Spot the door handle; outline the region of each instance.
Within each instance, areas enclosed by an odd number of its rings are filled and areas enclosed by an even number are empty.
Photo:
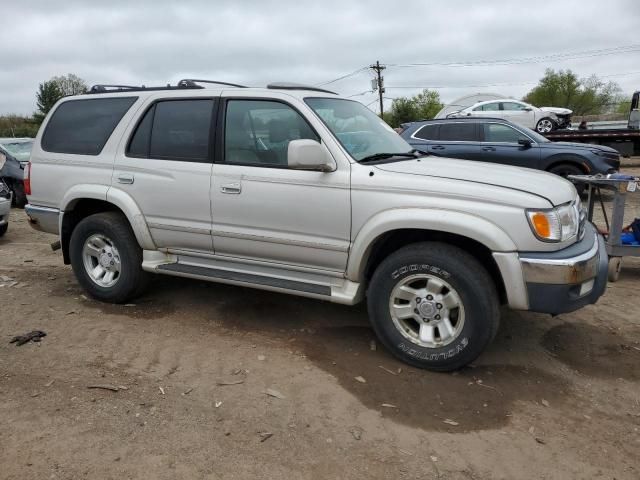
[[[445,148],[446,147],[439,145],[438,145],[431,147],[433,151],[434,150],[444,150]]]
[[[225,184],[221,185],[221,192],[227,194],[240,194],[241,192],[241,184],[239,183],[228,183],[230,184]]]
[[[124,174],[118,174],[117,179],[118,183],[125,184],[133,184],[134,182],[134,176],[131,174],[126,174],[122,173]]]
[[[482,147],[482,150],[485,151],[496,151],[496,148],[494,147]]]

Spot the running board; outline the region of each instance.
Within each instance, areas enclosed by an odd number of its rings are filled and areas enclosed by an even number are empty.
[[[160,264],[156,268],[159,273],[180,274],[187,276],[215,281],[230,282],[242,284],[246,284],[246,286],[260,286],[299,292],[316,295],[331,297],[331,287],[327,285],[322,285],[292,280],[227,270],[213,268],[179,263]]]

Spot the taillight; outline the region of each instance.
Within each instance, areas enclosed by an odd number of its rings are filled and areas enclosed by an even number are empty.
[[[30,180],[31,172],[31,162],[28,162],[28,163],[25,169],[24,179],[23,180],[24,186],[24,190],[25,194],[30,196],[31,194],[31,184]]]

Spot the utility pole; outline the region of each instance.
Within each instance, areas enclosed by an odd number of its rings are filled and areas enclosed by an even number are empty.
[[[380,113],[381,119],[383,115],[383,95],[385,91],[384,86],[384,77],[382,77],[381,72],[383,70],[387,67],[380,65],[380,61],[376,61],[376,64],[369,66],[376,72],[377,78],[377,87],[379,95]]]

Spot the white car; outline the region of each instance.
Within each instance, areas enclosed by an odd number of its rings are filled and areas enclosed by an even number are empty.
[[[596,302],[606,288],[608,258],[603,239],[587,221],[574,186],[560,177],[528,169],[425,155],[414,149],[366,106],[319,88],[279,84],[257,89],[224,84],[213,89],[199,86],[204,81],[183,80],[178,87],[94,87],[89,94],[61,99],[47,116],[36,138],[23,184],[30,203],[24,208],[34,228],[59,235],[64,262],[71,264],[79,282],[92,297],[122,304],[142,293],[151,272],[289,293],[350,305],[366,299],[372,325],[384,345],[406,363],[435,370],[454,370],[476,359],[497,332],[501,302],[515,309],[560,314]]]
[[[548,107],[536,107],[524,102],[512,99],[500,99],[479,102],[462,110],[447,115],[447,118],[474,117],[484,117],[501,118],[534,130],[542,134],[550,132],[557,129],[561,129],[570,127],[572,110],[564,108]]]

